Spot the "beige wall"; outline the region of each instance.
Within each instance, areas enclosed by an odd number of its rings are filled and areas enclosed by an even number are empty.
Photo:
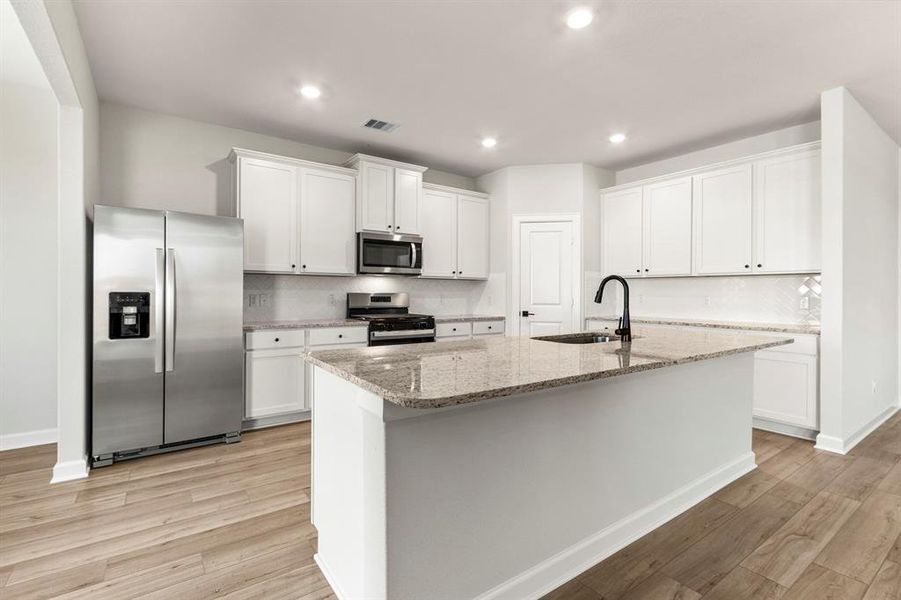
[[[242,130],[152,112],[103,101],[100,106],[100,149],[101,159],[100,204],[226,215],[230,215],[230,172],[227,157],[233,146],[331,164],[341,164],[352,154]],[[425,181],[473,190],[475,182],[470,178],[429,169],[424,175]]]

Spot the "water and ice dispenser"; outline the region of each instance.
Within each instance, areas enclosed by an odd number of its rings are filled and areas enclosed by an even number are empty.
[[[109,297],[109,339],[149,338],[150,302],[150,292],[110,292]]]

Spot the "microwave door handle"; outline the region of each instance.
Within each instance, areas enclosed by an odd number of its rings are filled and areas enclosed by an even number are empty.
[[[412,250],[411,267],[412,268],[416,268],[417,258],[417,252],[416,245],[413,241],[410,244]]]

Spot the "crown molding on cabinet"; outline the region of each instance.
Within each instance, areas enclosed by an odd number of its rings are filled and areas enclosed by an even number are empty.
[[[303,167],[311,167],[319,170],[330,171],[336,173],[353,176],[357,175],[357,169],[316,162],[246,149],[233,147],[229,155],[229,159],[233,164],[238,157],[264,160],[284,164]]]
[[[428,167],[421,166],[369,155],[357,153],[345,162],[343,166],[356,169],[358,164],[363,161],[413,171],[422,173],[428,169]]]
[[[817,141],[794,145],[725,161],[707,164],[693,168],[664,174],[650,178],[634,181],[600,189],[604,194],[619,191],[685,176],[689,176],[704,172],[741,165],[750,162],[805,150],[820,149],[821,141]]]
[[[489,194],[470,190],[437,184],[424,182],[422,186],[424,190],[428,190],[465,195],[478,198],[486,199],[490,198]]]

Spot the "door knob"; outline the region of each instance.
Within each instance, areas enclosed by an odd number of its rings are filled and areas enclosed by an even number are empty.
[[[522,317],[534,316],[535,313],[530,312],[526,310],[524,310],[520,312]]]

